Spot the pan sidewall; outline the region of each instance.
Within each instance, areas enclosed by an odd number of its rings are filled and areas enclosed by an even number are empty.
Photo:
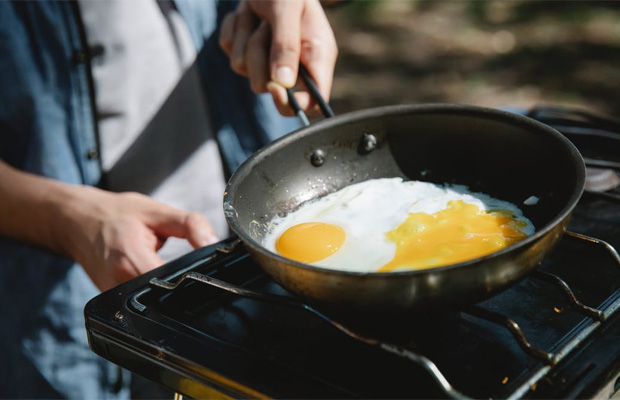
[[[466,106],[450,105],[427,105],[386,107],[358,112],[328,120],[290,134],[252,156],[231,178],[225,197],[225,209],[227,218],[232,230],[243,240],[254,259],[281,285],[296,294],[310,300],[347,307],[378,310],[392,308],[416,309],[422,307],[444,307],[473,302],[484,298],[517,281],[536,267],[564,232],[570,213],[581,196],[585,180],[585,168],[579,154],[572,144],[557,132],[532,120],[499,111]],[[264,249],[257,239],[261,235],[251,233],[251,227],[242,229],[237,213],[238,188],[247,180],[251,181],[265,160],[284,153],[297,144],[308,142],[308,146],[312,149],[312,138],[324,132],[364,121],[369,121],[366,125],[378,132],[379,142],[378,150],[373,156],[379,157],[382,151],[394,151],[390,146],[398,148],[399,142],[385,143],[385,134],[375,122],[384,118],[396,118],[437,113],[451,115],[471,115],[484,121],[499,120],[503,123],[516,125],[525,131],[530,129],[546,136],[572,159],[571,169],[565,173],[573,176],[568,192],[558,197],[553,216],[547,218],[534,235],[515,245],[496,253],[466,263],[420,271],[404,272],[388,274],[370,273],[350,273],[309,266],[287,260]],[[408,165],[401,166],[397,163],[388,167],[394,174],[424,180],[401,171]],[[324,187],[325,192],[337,190],[341,182],[333,187]],[[277,186],[277,182],[267,182]],[[290,165],[293,172],[296,166]]]
[[[393,313],[417,311],[423,312],[441,309],[458,308],[464,305],[473,304],[509,287],[522,279],[540,264],[561,238],[566,229],[570,216],[567,216],[563,221],[537,240],[524,246],[502,255],[455,265],[451,268],[436,268],[391,274],[387,273],[348,274],[341,271],[318,268],[309,269],[294,263],[272,257],[261,249],[254,246],[247,246],[250,255],[276,282],[296,295],[317,306],[342,311],[352,311],[360,313]]]

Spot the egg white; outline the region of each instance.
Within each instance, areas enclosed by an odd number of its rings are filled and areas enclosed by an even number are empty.
[[[400,178],[384,178],[370,180],[351,185],[322,198],[305,203],[297,210],[283,217],[272,220],[272,230],[264,237],[263,245],[269,250],[276,253],[276,241],[286,230],[295,225],[306,222],[322,222],[337,225],[344,229],[346,236],[345,241],[339,250],[330,256],[310,265],[341,270],[363,272],[374,272],[393,258],[396,250],[396,244],[387,240],[385,234],[393,230],[405,221],[409,213],[425,212],[431,215],[448,207],[448,202],[461,200],[466,203],[473,204],[486,211],[495,209],[508,210],[513,213],[516,220],[524,222],[525,226],[519,229],[529,236],[534,233],[534,226],[514,204],[496,199],[481,193],[472,193],[464,185],[439,185],[418,181],[404,181]]]

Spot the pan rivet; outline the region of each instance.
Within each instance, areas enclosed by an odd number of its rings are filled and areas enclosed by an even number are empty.
[[[323,150],[317,149],[312,153],[311,158],[310,160],[313,166],[318,167],[322,165],[325,161],[325,153]]]
[[[377,139],[373,134],[365,133],[364,134],[362,138],[362,143],[361,143],[363,151],[367,153],[372,151],[376,148],[377,144]]]

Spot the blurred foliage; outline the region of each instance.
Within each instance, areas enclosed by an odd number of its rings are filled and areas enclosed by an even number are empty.
[[[540,18],[553,19],[558,23],[579,23],[603,11],[605,12],[614,11],[620,9],[620,3],[616,1],[550,1],[530,0],[528,1],[510,1],[512,7],[512,11],[507,21],[502,21],[511,24],[528,23]],[[487,1],[482,1],[468,0],[468,7],[469,11],[475,22],[482,23],[494,23],[493,19],[488,17],[492,14],[493,7],[497,6],[499,0]]]
[[[495,106],[510,104],[527,107],[542,103],[575,106],[609,114],[619,114],[620,100],[615,93],[620,76],[616,61],[620,59],[620,2],[575,1],[389,0],[374,1],[356,0],[328,12],[339,44],[340,55],[336,73],[332,103],[338,112],[396,103],[451,102]]]
[[[363,21],[368,19],[374,9],[379,6],[380,0],[354,0],[341,3],[342,7],[346,5],[346,14],[351,18],[355,20]]]

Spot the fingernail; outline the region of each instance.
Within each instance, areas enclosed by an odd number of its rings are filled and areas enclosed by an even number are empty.
[[[282,86],[278,83],[273,81],[271,81],[266,84],[266,86],[267,90],[272,94],[277,94]]]
[[[281,66],[276,69],[275,74],[272,78],[275,81],[279,83],[286,88],[290,88],[294,86],[296,81],[296,77],[293,72],[291,68],[287,66]]]
[[[202,247],[215,243],[219,240],[218,239],[211,229],[207,229],[203,227],[204,228],[200,229],[196,232],[195,239],[197,243],[198,244]]]
[[[207,234],[203,236],[203,239],[205,243],[205,245],[209,245],[218,242],[219,240],[215,234],[209,233],[205,233]]]

